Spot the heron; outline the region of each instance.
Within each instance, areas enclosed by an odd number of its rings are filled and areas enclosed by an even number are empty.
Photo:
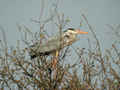
[[[30,46],[30,53],[29,51],[31,59],[35,58],[39,56],[49,55],[51,54],[55,54],[56,58],[57,57],[60,50],[67,46],[70,46],[71,45],[78,40],[77,35],[82,34],[87,34],[88,32],[83,31],[79,29],[69,28],[64,31],[60,33],[62,34],[56,34],[56,35],[51,37],[44,43],[40,44],[40,42],[38,42]]]

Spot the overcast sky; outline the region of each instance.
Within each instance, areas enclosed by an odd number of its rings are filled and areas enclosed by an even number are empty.
[[[71,19],[71,25],[69,25],[76,28],[79,26],[80,20],[80,13],[83,12],[87,16],[89,23],[93,26],[98,38],[99,38],[101,43],[106,45],[103,46],[105,47],[110,46],[110,45],[112,38],[113,37],[108,36],[107,31],[106,24],[120,24],[120,0],[59,0],[59,11],[62,13],[64,13],[65,17],[70,17]],[[34,24],[29,20],[32,18],[38,18],[40,14],[41,0],[0,0],[0,25],[4,27],[7,33],[8,44],[13,46],[16,41],[16,40],[20,39],[20,37],[16,27],[16,23],[23,24],[27,25],[28,26],[34,31],[36,32],[38,28],[35,28],[39,26]],[[45,1],[44,8],[45,6],[44,15],[42,16],[46,17],[49,17],[50,9],[50,8],[52,4],[55,0],[43,0]],[[85,40],[84,38],[81,44],[82,48],[86,43]],[[90,32],[86,29],[85,31],[86,31]],[[52,30],[51,31],[52,33]]]

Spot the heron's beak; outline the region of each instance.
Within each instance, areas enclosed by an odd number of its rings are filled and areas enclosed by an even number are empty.
[[[77,29],[75,30],[77,34],[88,34],[88,32],[81,31],[80,29]]]

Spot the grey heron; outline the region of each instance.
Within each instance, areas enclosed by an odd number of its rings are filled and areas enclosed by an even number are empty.
[[[78,34],[86,34],[89,32],[85,32],[79,29],[69,28],[68,29],[64,31],[60,34],[58,34],[50,38],[49,38],[47,42],[41,44],[38,42],[30,46],[30,53],[29,51],[30,55],[31,59],[32,59],[38,56],[44,55],[48,55],[53,53],[57,54],[55,55],[58,56],[58,51],[59,51],[65,47],[70,45],[78,40],[77,37]]]

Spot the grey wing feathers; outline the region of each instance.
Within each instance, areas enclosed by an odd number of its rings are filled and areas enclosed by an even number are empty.
[[[36,55],[40,54],[38,55],[50,54],[48,53],[52,52],[56,50],[59,50],[61,46],[60,47],[61,43],[60,40],[60,36],[55,36],[51,38],[47,41],[47,42],[43,44],[37,43],[31,46],[30,48],[31,50],[30,49],[30,54],[31,58],[34,57],[32,58],[36,57]]]

